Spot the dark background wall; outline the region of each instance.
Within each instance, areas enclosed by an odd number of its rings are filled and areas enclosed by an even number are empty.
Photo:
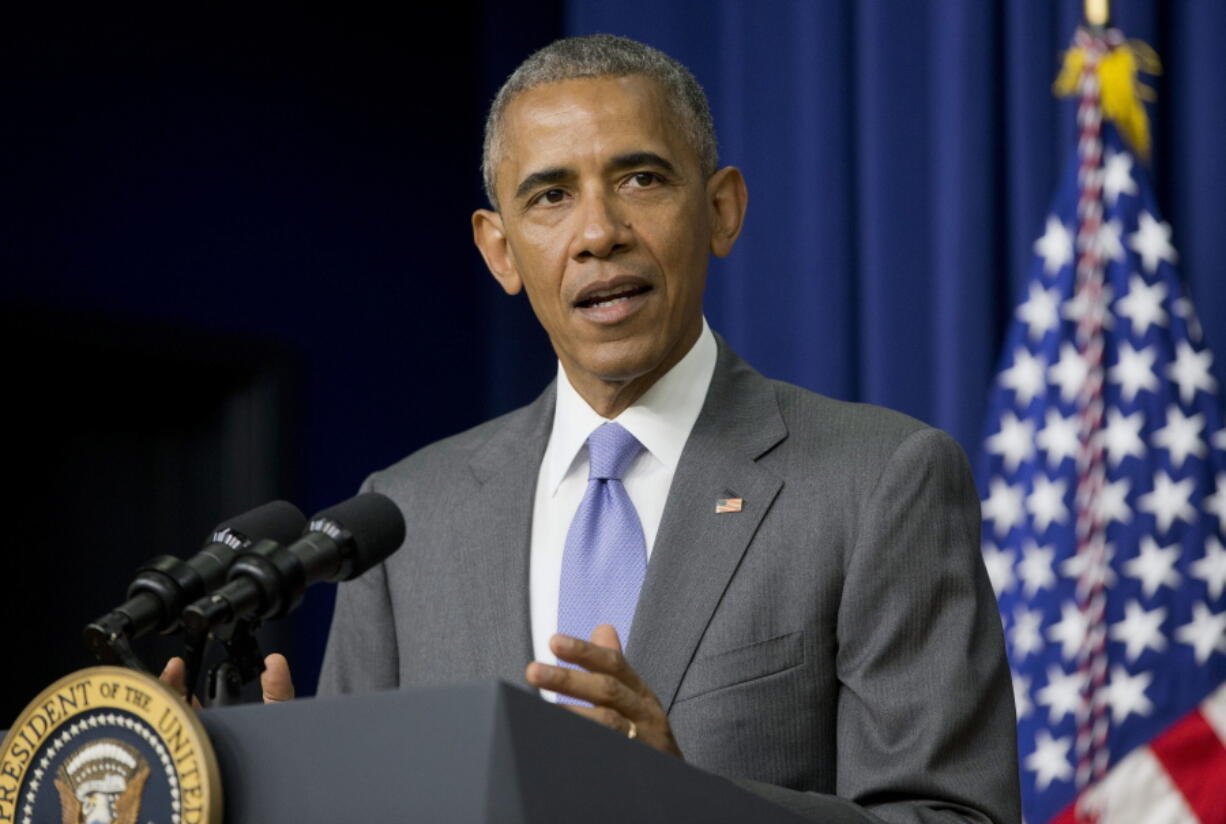
[[[640,38],[686,61],[711,94],[725,161],[744,167],[752,191],[748,224],[734,257],[713,267],[707,307],[713,326],[763,372],[839,397],[885,403],[952,431],[971,455],[978,451],[989,382],[1048,199],[1072,140],[1071,104],[1052,99],[1050,85],[1079,16],[1080,0],[841,0],[754,2],[731,0],[572,0],[516,5],[470,0],[416,12],[352,8],[320,12],[253,4],[134,12],[83,4],[0,14],[0,326],[5,352],[7,547],[0,551],[0,606],[8,652],[0,725],[44,685],[88,660],[76,637],[82,625],[118,601],[134,566],[155,553],[189,554],[218,521],[273,497],[289,498],[309,513],[352,495],[365,475],[428,442],[525,402],[547,382],[554,363],[524,301],[504,298],[470,246],[468,216],[481,202],[478,163],[483,110],[498,84],[528,52],[565,33],[611,31]],[[1215,0],[1120,0],[1112,5],[1127,34],[1149,40],[1166,60],[1154,116],[1156,181],[1211,347],[1226,347],[1224,257],[1226,74],[1218,55],[1226,8]],[[333,593],[320,586],[267,645],[290,653],[301,691],[312,693]],[[146,648],[152,662],[174,644]]]
[[[487,418],[494,404],[489,349],[510,349],[538,370],[532,385],[501,390],[503,407],[537,393],[553,367],[547,350],[515,301],[491,318],[499,293],[469,241],[468,215],[481,201],[478,169],[483,105],[521,56],[561,34],[561,12],[546,2],[513,14],[478,2],[438,6],[429,24],[407,12],[275,10],[261,3],[210,10],[174,5],[136,14],[83,4],[39,14],[5,12],[0,32],[0,282],[8,410],[6,507],[11,526],[0,569],[0,595],[9,647],[0,726],[51,679],[90,662],[77,639],[82,625],[119,601],[135,565],[155,553],[190,554],[218,521],[276,496],[292,500],[308,513],[352,495],[366,474],[433,440]],[[296,619],[297,633],[268,640],[291,655],[301,690],[312,693],[333,593],[321,586]],[[529,329],[521,347],[514,323]],[[173,648],[145,648],[151,659]]]

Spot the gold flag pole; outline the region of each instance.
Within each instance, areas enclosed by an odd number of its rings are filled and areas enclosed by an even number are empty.
[[[1087,23],[1094,27],[1102,29],[1106,27],[1109,19],[1109,0],[1084,0],[1084,12]]]

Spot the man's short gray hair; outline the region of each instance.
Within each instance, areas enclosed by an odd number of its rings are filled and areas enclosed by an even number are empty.
[[[694,149],[704,175],[708,177],[716,171],[718,159],[714,123],[705,94],[693,75],[681,64],[661,51],[631,39],[607,34],[596,34],[558,40],[532,54],[510,75],[495,97],[486,119],[482,167],[485,192],[492,206],[498,207],[495,186],[495,174],[502,150],[503,120],[507,106],[520,93],[543,85],[581,78],[612,77],[642,75],[656,80],[664,92],[668,107],[678,113],[681,126]]]

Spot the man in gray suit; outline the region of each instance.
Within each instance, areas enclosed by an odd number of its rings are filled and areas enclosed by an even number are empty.
[[[404,550],[340,590],[320,684],[322,694],[498,677],[589,703],[572,710],[823,821],[1015,821],[1018,817],[1012,697],[998,616],[978,551],[978,502],[963,454],[949,437],[899,413],[831,400],[758,375],[707,328],[701,312],[708,256],[728,254],[741,228],[748,195],[739,170],[717,167],[713,129],[704,95],[685,68],[655,50],[617,37],[562,40],[528,59],[500,91],[487,124],[485,170],[492,209],[473,214],[474,238],[493,275],[510,295],[525,291],[559,358],[559,377],[533,404],[420,451],[370,478],[366,486],[401,503],[409,526]],[[552,633],[573,602],[574,522],[589,518],[635,558],[592,597],[631,590],[632,623],[612,619],[577,637]],[[615,425],[631,446],[616,470],[596,470],[596,431]]]

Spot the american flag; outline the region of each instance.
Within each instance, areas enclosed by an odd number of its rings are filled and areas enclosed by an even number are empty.
[[[992,396],[980,472],[985,560],[1000,607],[1014,683],[1024,815],[1027,824],[1055,821],[1226,822],[1226,437],[1211,362],[1188,292],[1179,279],[1169,225],[1162,221],[1146,170],[1112,118],[1108,74],[1098,69],[1130,47],[1117,32],[1082,29],[1074,45],[1079,137],[1040,238],[1035,243],[1031,272],[1006,341]],[[1136,120],[1122,128],[1135,137]]]

